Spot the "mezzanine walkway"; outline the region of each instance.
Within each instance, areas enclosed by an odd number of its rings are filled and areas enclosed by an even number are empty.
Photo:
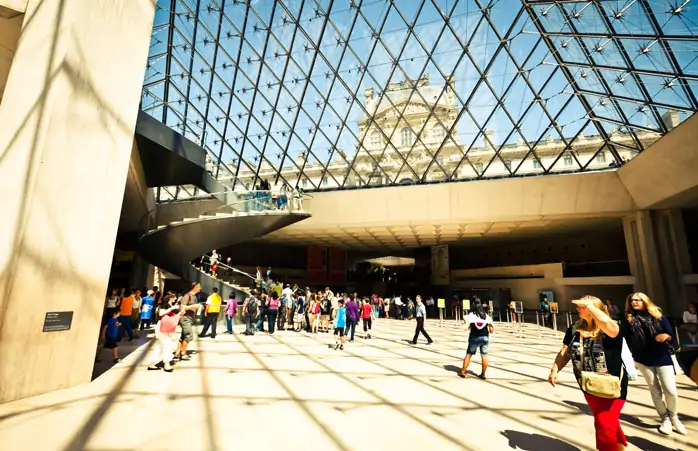
[[[371,340],[358,339],[340,352],[328,348],[331,336],[289,332],[248,336],[219,334],[216,339],[196,339],[192,361],[177,364],[174,372],[146,371],[146,345],[90,384],[79,387],[0,405],[0,450],[36,449],[51,450],[231,450],[241,448],[299,450],[530,450],[593,450],[593,421],[568,367],[556,389],[547,385],[548,370],[562,337],[551,332],[540,338],[534,326],[528,329],[523,340],[501,327],[490,346],[490,368],[487,382],[472,376],[464,380],[455,376],[464,353],[466,335],[451,323],[440,329],[431,319],[426,326],[436,343],[414,347],[405,342],[415,328],[412,321],[378,320]],[[662,437],[656,430],[657,421],[649,393],[640,381],[632,383],[622,419],[632,450],[698,450],[698,391],[684,375],[680,377],[680,409],[690,436]],[[470,368],[479,373],[479,364]]]

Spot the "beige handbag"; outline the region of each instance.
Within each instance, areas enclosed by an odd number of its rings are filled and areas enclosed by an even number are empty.
[[[616,399],[621,397],[621,384],[624,369],[621,362],[621,369],[620,378],[610,374],[603,374],[587,371],[582,371],[581,378],[581,383],[583,391],[593,396],[609,399]],[[583,338],[580,334],[580,361],[583,369],[584,363],[583,357],[584,353],[584,347]]]

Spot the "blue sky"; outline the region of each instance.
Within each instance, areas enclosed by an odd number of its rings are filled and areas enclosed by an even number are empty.
[[[389,83],[428,74],[433,85],[445,87],[445,77],[453,73],[460,112],[456,140],[467,148],[484,144],[480,129],[492,130],[495,146],[524,139],[532,145],[542,136],[570,139],[582,130],[586,136],[599,134],[584,108],[520,0],[476,1],[365,1],[353,9],[348,0],[322,1],[252,1],[246,17],[247,5],[226,0],[221,22],[220,0],[177,0],[167,124],[193,138],[206,129],[203,143],[214,155],[222,150],[222,162],[244,159],[252,166],[258,164],[260,151],[273,166],[301,166],[296,156],[309,148],[316,162],[338,158],[334,149],[343,149],[350,163],[358,145],[358,119],[363,116],[363,90],[372,86],[377,93]],[[605,94],[605,83],[614,94],[640,101],[644,98],[637,79],[656,102],[691,110],[695,107],[681,86],[671,78],[642,74],[628,77],[623,70],[592,71],[581,47],[602,50],[593,54],[594,63],[626,69],[627,63],[616,40],[591,37],[577,40],[562,36],[550,36],[560,59],[571,65],[568,70],[581,89]],[[618,33],[630,35],[653,34],[652,26],[638,1],[601,1],[607,22],[596,7],[583,2],[533,5],[544,31],[560,33],[576,32],[603,35],[608,33],[608,20]],[[698,74],[695,39],[669,42],[676,62],[669,61],[661,44],[630,38],[619,40],[635,68],[670,74],[677,63],[685,73]],[[655,115],[640,102],[609,100],[606,95],[586,95],[595,115],[610,121],[598,123],[608,132],[619,127],[615,122],[661,130]],[[164,79],[166,57],[158,56],[167,51],[167,27],[157,28],[170,20],[170,0],[160,0],[145,84]],[[677,16],[666,12],[676,4],[663,0],[648,1],[665,33],[693,38],[698,29],[695,9],[687,9]],[[157,106],[148,112],[162,120],[163,107],[153,97],[164,97],[164,82],[149,86],[142,107]],[[381,44],[373,37],[371,28],[380,29]],[[322,34],[325,13],[329,10],[329,21]],[[479,79],[487,68],[486,78],[492,89]],[[553,127],[543,105],[558,127]],[[195,53],[186,41],[195,42]],[[448,16],[450,27],[445,26],[444,16]],[[288,158],[281,155],[288,145]],[[580,18],[567,20],[577,12]],[[620,19],[612,16],[622,10]]]

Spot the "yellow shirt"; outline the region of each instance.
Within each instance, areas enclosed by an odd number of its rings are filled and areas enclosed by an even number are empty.
[[[215,293],[214,293],[207,299],[208,311],[208,313],[219,313],[222,301],[222,300],[219,294]]]

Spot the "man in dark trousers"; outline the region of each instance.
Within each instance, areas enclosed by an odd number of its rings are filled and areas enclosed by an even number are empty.
[[[424,327],[424,323],[426,316],[426,309],[422,301],[421,295],[416,297],[417,304],[416,313],[416,319],[417,323],[415,331],[414,337],[411,343],[415,345],[417,344],[417,340],[420,333],[421,332],[427,340],[427,344],[429,345],[433,343],[433,341],[425,330]]]

